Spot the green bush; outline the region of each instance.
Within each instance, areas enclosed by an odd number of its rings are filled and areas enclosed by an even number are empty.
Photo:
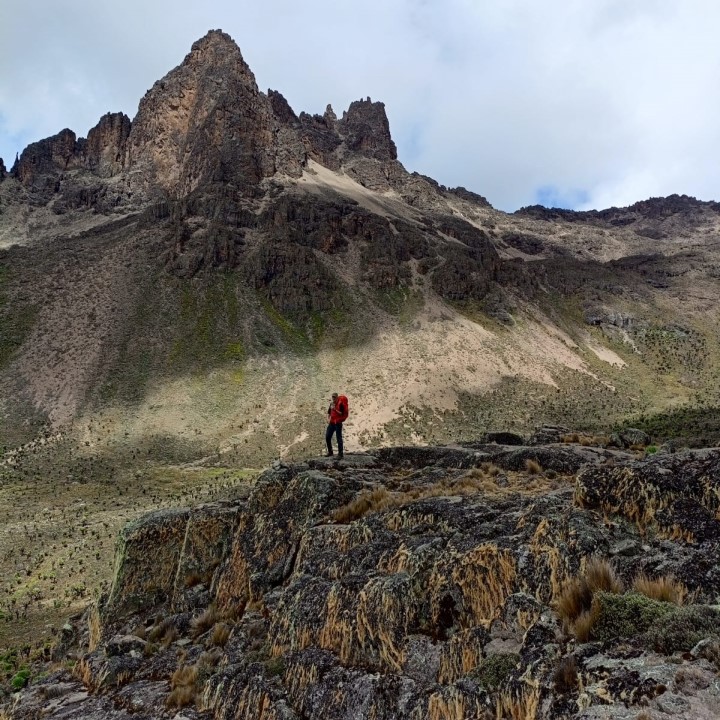
[[[23,667],[14,675],[11,681],[11,684],[14,690],[19,690],[23,688],[27,683],[30,677],[30,671],[27,667]]]
[[[676,606],[670,603],[657,601],[635,592],[629,592],[621,595],[603,592],[597,592],[594,598],[592,612],[594,621],[590,633],[590,639],[603,642],[623,638],[633,638],[643,634],[660,621],[665,622],[665,618],[676,610]]]
[[[663,618],[663,622],[649,628],[645,633],[646,640],[656,651],[665,654],[671,654],[678,651],[689,651],[700,641],[709,638],[716,638],[720,636],[720,612],[710,607],[701,605],[680,606],[670,614]]]
[[[507,654],[496,654],[490,655],[479,664],[472,673],[473,677],[488,691],[494,691],[498,690],[518,664],[520,659],[519,655],[506,653]]]

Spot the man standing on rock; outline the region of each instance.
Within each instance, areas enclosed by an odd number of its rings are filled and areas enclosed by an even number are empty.
[[[347,418],[349,413],[348,400],[346,396],[333,393],[332,397],[328,410],[328,424],[326,434],[327,456],[333,456],[332,437],[335,433],[337,437],[338,455],[339,459],[343,459],[343,449],[342,424]]]

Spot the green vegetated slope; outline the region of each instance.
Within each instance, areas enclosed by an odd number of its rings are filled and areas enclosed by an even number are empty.
[[[546,422],[599,432],[625,420],[686,406],[714,407],[720,353],[714,317],[658,305],[658,292],[634,286],[638,278],[603,263],[540,261],[510,277],[481,301],[439,297],[432,274],[415,273],[386,287],[341,275],[348,255],[312,255],[330,287],[293,285],[294,264],[273,271],[272,262],[260,280],[246,266],[209,268],[188,278],[168,271],[158,260],[166,241],[162,233],[131,226],[95,232],[35,253],[26,248],[4,250],[0,283],[0,314],[4,389],[2,429],[5,447],[29,440],[52,418],[56,396],[69,395],[68,411],[56,424],[72,422],[91,447],[132,445],[165,450],[176,459],[190,460],[218,450],[252,466],[282,454],[298,455],[320,450],[326,395],[339,386],[351,395],[359,423],[352,439],[357,445],[389,441],[435,441],[472,438],[491,427],[525,430]],[[587,307],[592,303],[619,306],[636,320],[629,328],[587,324]],[[543,278],[532,287],[522,277],[530,271]],[[482,356],[465,358],[463,346],[481,349]],[[405,386],[433,385],[427,397]]]

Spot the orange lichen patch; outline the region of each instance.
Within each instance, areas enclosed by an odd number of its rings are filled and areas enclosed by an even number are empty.
[[[267,555],[267,561],[268,565],[275,565],[287,555],[287,547],[283,542],[270,550]]]
[[[466,629],[455,635],[444,645],[441,654],[437,681],[441,684],[449,684],[466,675],[479,665],[483,657],[483,648],[486,636],[473,629]]]
[[[682,528],[679,524],[675,523],[668,528],[659,527],[657,534],[658,537],[675,541],[681,541],[690,544],[694,544],[696,541],[694,534],[689,530]]]
[[[540,696],[540,692],[537,686],[527,688],[518,694],[507,691],[501,694],[496,701],[496,716],[497,720],[535,720],[539,708]]]
[[[285,676],[290,697],[294,698],[303,711],[303,700],[306,696],[306,690],[311,687],[317,684],[319,677],[318,668],[314,665],[310,665],[303,663],[291,663],[288,664]]]
[[[515,589],[516,572],[515,559],[511,551],[499,549],[497,545],[489,543],[480,545],[459,557],[452,570],[452,579],[462,592],[465,611],[465,621],[468,626],[487,624],[497,617],[507,598]]]
[[[540,617],[542,613],[538,610],[534,611],[518,610],[516,615],[518,626],[524,630],[528,630]]]
[[[251,532],[247,525],[247,518],[241,521],[236,533],[230,561],[219,579],[216,601],[219,609],[224,611],[231,607],[246,603],[250,598],[250,576],[252,572],[245,554],[245,550],[241,540],[244,534]]]
[[[411,586],[410,579],[404,575],[373,578],[365,586],[359,595],[356,617],[356,629],[358,641],[370,654],[376,653],[385,669],[400,672],[405,661],[403,642],[410,626],[417,623],[419,613],[418,602]]]
[[[350,662],[357,639],[355,631],[355,617],[353,597],[351,593],[339,585],[334,585],[328,595],[326,607],[326,621],[319,634],[318,644],[323,648],[334,651],[339,657],[342,663],[346,664]]]
[[[553,539],[552,534],[552,527],[545,517],[538,525],[528,545],[530,551],[534,556],[537,564],[545,567],[549,572],[548,582],[546,586],[539,585],[535,592],[536,598],[542,602],[547,602],[558,597],[567,578],[567,570],[563,554],[559,548],[561,538]]]
[[[448,687],[430,695],[428,701],[427,716],[428,720],[464,720],[471,717],[482,718],[483,708],[477,701],[471,701],[456,688]]]
[[[414,556],[408,547],[403,543],[397,550],[397,551],[388,557],[389,553],[383,555],[378,563],[378,571],[387,574],[393,574],[403,572],[412,575],[417,568]]]

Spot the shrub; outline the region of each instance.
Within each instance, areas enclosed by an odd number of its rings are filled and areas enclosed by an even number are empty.
[[[11,679],[11,685],[14,690],[19,690],[23,688],[28,683],[30,676],[30,670],[25,667],[19,669]]]
[[[720,612],[709,606],[699,605],[675,608],[672,612],[663,618],[663,622],[647,628],[644,636],[647,642],[659,653],[670,654],[680,651],[689,651],[699,642],[707,638],[717,638],[720,634]]]
[[[640,636],[647,632],[652,626],[660,622],[667,623],[667,617],[673,612],[674,608],[672,604],[654,600],[638,593],[629,592],[622,595],[605,592],[597,592],[593,600],[593,620],[589,634],[589,639],[605,642],[621,638],[632,638]]]
[[[516,667],[520,660],[519,655],[508,653],[491,654],[481,661],[479,665],[473,670],[472,674],[483,687],[488,691],[497,691],[508,678],[510,674]]]
[[[281,657],[276,657],[268,660],[264,663],[268,674],[270,677],[274,677],[282,675],[285,671],[285,660]]]

